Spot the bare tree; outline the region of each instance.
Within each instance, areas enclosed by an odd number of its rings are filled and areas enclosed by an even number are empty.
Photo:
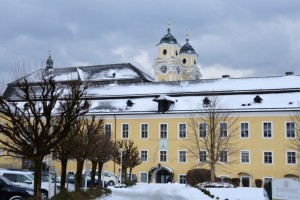
[[[139,152],[137,146],[135,146],[133,141],[131,140],[120,140],[122,141],[117,141],[116,145],[115,143],[115,148],[113,148],[114,152],[113,153],[113,161],[120,165],[121,163],[121,152],[122,154],[122,173],[120,178],[123,182],[124,178],[125,177],[126,177],[127,170],[129,167],[131,172],[132,170],[132,169],[140,164],[141,164],[141,162],[139,158]],[[119,151],[122,150],[122,152]]]
[[[0,98],[0,119],[2,123],[0,127],[0,131],[5,137],[0,137],[1,148],[13,152],[15,157],[32,160],[34,164],[34,185],[35,199],[41,199],[41,174],[42,162],[45,156],[50,154],[60,141],[65,138],[70,126],[79,116],[84,115],[87,111],[88,107],[84,99],[86,92],[86,88],[83,88],[80,82],[74,81],[68,86],[62,86],[56,82],[53,78],[44,78],[36,84],[31,83],[25,78],[17,80],[14,84],[15,99],[14,100],[3,97]],[[53,120],[57,123],[57,127],[53,127]]]
[[[187,141],[183,142],[182,144],[188,151],[190,156],[198,160],[200,166],[208,165],[211,170],[211,181],[215,181],[215,176],[216,166],[221,167],[232,164],[235,160],[233,160],[235,156],[234,155],[237,151],[237,130],[238,128],[236,123],[237,119],[228,108],[220,103],[217,96],[211,96],[208,98],[207,96],[203,101],[203,106],[199,106],[199,108],[197,112],[190,114],[187,120],[189,131],[188,137]]]
[[[95,148],[101,148],[99,147],[98,147],[100,135],[102,135],[103,131],[103,121],[102,119],[98,120],[94,117],[90,120],[88,118],[80,119],[77,122],[74,131],[78,133],[73,138],[72,148],[73,150],[71,156],[77,160],[77,166],[75,178],[75,191],[79,191],[81,186],[82,180],[82,174],[84,165],[84,161],[90,158],[94,155]]]

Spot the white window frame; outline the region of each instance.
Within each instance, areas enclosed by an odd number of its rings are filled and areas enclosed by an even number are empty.
[[[141,149],[140,152],[140,158],[141,162],[148,162],[148,150],[146,149]],[[142,152],[146,152],[146,160],[143,160],[142,157]]]
[[[140,126],[140,138],[143,139],[148,139],[149,135],[149,124],[147,123],[141,123]],[[143,135],[144,131],[146,131],[147,137],[143,137]],[[147,127],[147,129],[146,130],[143,130],[143,125],[146,125]]]
[[[200,122],[198,125],[198,137],[201,138],[205,138],[209,135],[207,134],[208,130],[207,123],[203,122]],[[201,129],[200,131],[201,124],[205,124],[205,137],[202,137],[201,134]]]
[[[121,138],[124,139],[129,139],[130,131],[130,124],[128,123],[122,123],[121,126]],[[128,125],[128,130],[127,130],[128,137],[123,137],[124,135],[124,131],[127,131],[122,128],[125,128],[122,126],[127,125]]]
[[[286,153],[286,164],[289,165],[297,165],[298,161],[297,163],[297,155],[298,157],[297,152],[298,151],[292,150],[287,150]],[[295,153],[295,163],[288,163],[288,153]]]
[[[106,133],[107,129],[106,131],[106,126],[110,126],[110,139],[112,136],[112,124],[110,123],[105,123],[104,126],[105,136],[107,136],[107,131]]]
[[[228,123],[226,122],[220,122],[219,125],[219,137],[222,138],[227,138],[229,134],[228,131]],[[221,124],[226,124],[226,136],[222,135],[224,134],[220,132],[223,132],[221,126]]]
[[[143,183],[148,183],[148,173],[146,172],[140,172],[140,182]],[[142,174],[146,174],[146,182],[142,182]]]
[[[201,163],[206,163],[207,161],[207,157],[208,153],[207,150],[200,150],[199,153],[199,157],[198,162]],[[200,152],[205,152],[205,161],[201,161],[201,157]]]
[[[240,123],[240,138],[243,139],[249,139],[250,137],[250,123],[248,122],[243,122],[245,121],[241,122]],[[247,128],[248,134],[248,136],[246,137],[242,137],[242,124],[247,124],[248,126],[248,130]]]
[[[186,139],[187,137],[187,124],[185,123],[178,123],[178,138],[181,139]],[[185,125],[185,130],[183,130],[185,135],[185,137],[182,137],[180,136],[181,134],[182,129],[181,131],[180,127],[181,125]]]
[[[186,184],[186,178],[186,174],[178,174],[178,183],[181,184]],[[181,177],[184,176],[185,178],[184,177],[185,182],[184,180],[185,183],[180,183]]]
[[[164,163],[168,161],[168,151],[166,150],[160,150],[159,153],[159,160],[160,162],[164,162]],[[161,155],[162,152],[166,152],[165,157],[166,158],[165,161],[162,161],[161,158],[162,153]]]
[[[297,134],[296,132],[297,128],[296,127],[296,123],[293,121],[286,121],[285,124],[285,138],[288,139],[295,139]],[[287,130],[288,132],[287,128],[287,124],[289,123],[293,123],[294,125],[294,137],[288,137],[287,135]]]
[[[273,151],[267,151],[263,151],[263,164],[266,165],[273,165],[274,163],[274,155]],[[269,153],[270,152],[271,153],[272,159],[272,163],[265,163],[265,153]]]
[[[240,163],[243,164],[250,164],[250,150],[240,150]],[[248,162],[243,162],[242,158],[243,158],[242,154],[243,152],[247,152],[248,154]]]
[[[262,138],[265,139],[272,139],[273,137],[273,123],[270,121],[263,121],[262,124]],[[271,131],[270,129],[271,133],[271,137],[265,137],[264,134],[264,124],[266,123],[270,123],[271,125]]]
[[[162,139],[168,139],[168,124],[166,123],[160,123],[159,126],[159,138]],[[166,137],[161,137],[162,135],[162,131],[161,133],[162,129],[161,130],[162,126],[162,125],[166,125]]]
[[[187,151],[185,150],[178,150],[178,162],[181,163],[187,163]],[[185,161],[181,161],[180,158],[181,158],[180,155],[181,152],[185,152]]]

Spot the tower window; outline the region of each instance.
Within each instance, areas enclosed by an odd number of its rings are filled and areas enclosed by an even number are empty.
[[[165,48],[163,51],[164,56],[165,55],[167,54],[167,50]]]
[[[178,56],[178,52],[177,49],[175,53],[176,55],[177,56]]]
[[[194,60],[194,64],[196,65],[196,60]]]
[[[186,59],[184,57],[183,62],[184,65],[186,63]]]

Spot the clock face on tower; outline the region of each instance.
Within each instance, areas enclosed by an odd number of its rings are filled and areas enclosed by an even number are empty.
[[[160,69],[161,74],[162,73],[166,73],[167,71],[167,67],[165,66],[161,66]]]

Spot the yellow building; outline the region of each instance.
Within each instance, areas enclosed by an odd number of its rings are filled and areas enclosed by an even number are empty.
[[[199,153],[199,158],[193,157],[183,144],[188,144],[191,131],[188,127],[189,114],[203,111],[205,99],[213,94],[217,96],[222,104],[226,105],[233,117],[237,119],[236,124],[238,131],[226,130],[226,134],[235,134],[238,142],[236,157],[222,156],[221,168],[217,168],[216,177],[241,178],[241,186],[253,186],[255,179],[269,180],[283,177],[300,178],[299,165],[297,158],[298,152],[290,147],[290,143],[297,136],[296,123],[291,116],[298,114],[300,93],[300,77],[289,72],[282,76],[273,76],[238,78],[231,78],[227,75],[217,79],[201,79],[201,74],[197,66],[198,55],[189,43],[188,35],[184,45],[180,46],[168,27],[168,33],[162,38],[157,46],[157,57],[154,62],[154,79],[130,64],[118,64],[61,68],[54,67],[50,56],[47,62],[47,67],[28,75],[34,77],[52,76],[63,84],[67,84],[68,80],[76,78],[86,83],[89,88],[89,95],[88,99],[91,103],[91,108],[87,116],[102,116],[105,120],[105,132],[110,133],[113,140],[132,140],[139,148],[142,164],[133,169],[133,173],[137,175],[139,182],[148,182],[149,177],[152,182],[164,183],[168,181],[168,177],[172,174],[175,182],[185,183],[187,171],[198,166],[206,159],[205,149]],[[104,165],[104,169],[119,174],[119,166],[111,161]],[[68,170],[75,172],[75,160],[70,160]],[[10,97],[12,86],[10,84],[3,96]],[[1,167],[10,162],[0,158]],[[57,171],[60,171],[60,164],[57,160],[55,166]],[[199,128],[199,138],[206,131]],[[150,171],[152,176],[147,177]]]

